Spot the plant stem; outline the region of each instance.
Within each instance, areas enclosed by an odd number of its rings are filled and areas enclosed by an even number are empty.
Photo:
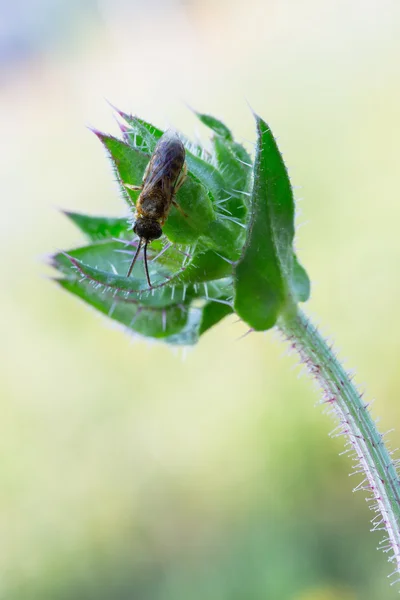
[[[389,560],[397,564],[393,574],[400,574],[400,483],[394,462],[391,457],[392,452],[387,448],[365,403],[350,377],[316,328],[300,310],[292,309],[286,313],[279,323],[279,327],[317,381],[323,392],[323,403],[329,404],[340,423],[334,434],[347,436],[349,449],[355,451],[354,458],[357,462],[355,472],[364,473],[366,477],[355,489],[362,489],[372,493],[371,500],[375,500],[371,509],[377,514],[372,520],[373,526],[372,530],[386,529],[388,535],[378,547],[391,554]]]

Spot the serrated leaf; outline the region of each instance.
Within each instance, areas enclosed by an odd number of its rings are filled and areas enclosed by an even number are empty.
[[[290,181],[283,160],[271,131],[266,123],[256,115],[258,135],[257,151],[254,168],[254,180],[251,201],[251,218],[245,246],[241,257],[235,269],[236,293],[235,300],[235,309],[239,316],[255,330],[266,330],[273,326],[285,304],[293,301],[291,290],[293,265],[294,203]]]

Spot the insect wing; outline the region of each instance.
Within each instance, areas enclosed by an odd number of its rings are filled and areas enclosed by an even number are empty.
[[[185,149],[179,137],[174,133],[167,132],[162,137],[157,144],[150,161],[146,176],[143,183],[143,190],[157,186],[161,181],[163,185],[168,185],[169,188],[172,188],[180,174],[185,160]]]

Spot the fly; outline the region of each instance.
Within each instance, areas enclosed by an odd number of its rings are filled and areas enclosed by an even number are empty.
[[[139,243],[127,273],[128,278],[131,274],[142,247],[143,251],[145,272],[149,287],[152,287],[149,274],[147,258],[147,247],[150,242],[161,237],[162,233],[162,228],[168,216],[172,203],[185,216],[187,216],[175,200],[175,195],[184,182],[187,171],[185,160],[185,148],[176,133],[167,131],[158,141],[144,173],[142,186],[125,185],[128,189],[141,190],[136,203],[136,219],[133,230],[139,237]]]

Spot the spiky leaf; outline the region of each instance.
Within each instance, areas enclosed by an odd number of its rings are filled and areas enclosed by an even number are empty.
[[[297,299],[308,297],[307,285],[308,279],[304,270],[296,263],[296,270],[294,274],[293,242],[294,234],[294,201],[291,185],[286,168],[270,128],[260,117],[256,116],[258,135],[257,150],[254,168],[254,180],[251,198],[251,217],[246,242],[240,259],[235,269],[235,284],[236,289],[235,304],[235,311],[255,330],[267,330],[275,324],[281,311]]]
[[[230,141],[234,140],[232,134],[228,127],[221,121],[214,117],[210,115],[201,113],[194,111],[196,115],[202,123],[211,129],[220,136],[226,140]]]

